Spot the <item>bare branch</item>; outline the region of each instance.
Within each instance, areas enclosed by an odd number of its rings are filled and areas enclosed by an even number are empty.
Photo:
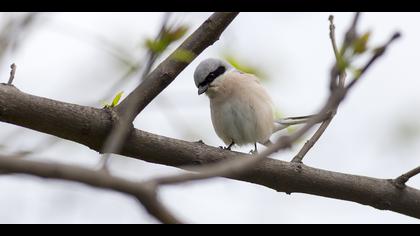
[[[175,53],[184,50],[194,53],[195,56],[199,55],[203,50],[215,42],[224,30],[236,16],[239,13],[215,13],[207,20],[191,35],[165,60],[153,71],[145,78],[143,82],[116,107],[115,114],[112,110],[111,115],[115,123],[115,127],[107,140],[104,144],[102,151],[104,153],[113,153],[118,152],[120,148],[124,143],[129,132],[133,130],[132,122],[135,118],[144,108],[150,102],[173,81],[176,77],[190,62],[175,60],[174,57]]]
[[[302,163],[302,161],[305,156],[309,151],[315,144],[319,139],[325,131],[331,122],[334,115],[332,113],[331,116],[322,122],[318,129],[310,139],[306,141],[304,145],[292,160],[292,162],[298,163]]]
[[[342,56],[338,50],[337,44],[336,42],[335,31],[334,16],[332,15],[329,16],[330,26],[330,38],[333,49],[334,54],[336,59],[336,67],[340,62],[340,61],[342,58]],[[343,73],[339,73],[339,85],[340,87],[344,87],[345,84],[346,72],[344,71],[341,72]],[[359,16],[359,14],[356,14],[355,18],[354,18],[352,27],[355,32],[356,22],[357,24],[357,19]]]
[[[65,164],[51,163],[30,160],[4,156],[0,155],[0,171],[4,174],[27,174],[50,179],[56,179],[76,182],[85,184],[94,187],[116,191],[130,195],[136,198],[145,208],[150,214],[163,223],[182,223],[172,215],[158,200],[155,191],[155,187],[144,183],[130,181],[117,177],[108,175],[103,172]]]
[[[407,183],[409,179],[419,174],[420,174],[420,166],[416,168],[415,168],[393,180],[394,184],[399,188],[405,188],[406,186],[406,181]]]
[[[14,84],[13,83],[14,77],[15,77],[16,69],[16,65],[14,63],[9,67],[11,67],[10,76],[7,84],[10,85]]]
[[[351,25],[347,31],[345,35],[345,39],[344,40],[343,45],[340,51],[340,55],[344,55],[344,53],[351,44],[357,37],[357,30],[356,28],[360,18],[360,12],[356,12],[353,18],[352,24]]]
[[[205,49],[219,39],[220,35],[238,14],[237,12],[218,12],[220,13],[215,13],[211,16],[191,35],[167,58],[152,72],[147,77],[142,84],[141,84],[130,94],[122,102],[117,108],[118,113],[119,112],[126,110],[130,103],[135,103],[136,111],[132,116],[134,117],[138,114],[162,91],[166,88],[189,63],[189,62],[177,60],[175,56],[179,51],[187,51],[197,56]]]

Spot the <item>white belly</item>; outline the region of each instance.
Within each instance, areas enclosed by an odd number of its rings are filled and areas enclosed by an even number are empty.
[[[267,141],[272,134],[273,126],[273,119],[272,108],[269,103],[261,102],[254,104],[236,99],[231,98],[228,102],[224,102],[215,104],[211,101],[211,113],[213,126],[217,134],[224,142],[227,145],[233,142],[238,145],[250,144],[258,142],[263,143]]]

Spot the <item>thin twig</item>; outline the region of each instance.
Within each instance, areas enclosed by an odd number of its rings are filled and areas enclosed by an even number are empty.
[[[382,46],[375,49],[374,55],[371,58],[361,70],[359,74],[355,76],[355,78],[349,83],[348,87],[353,87],[356,82],[357,82],[361,75],[365,73],[376,60],[384,54],[389,45],[397,39],[401,37],[401,33],[399,32],[395,32],[389,40]]]
[[[303,159],[309,151],[321,137],[330,124],[336,113],[338,109],[335,109],[330,112],[330,116],[325,120],[322,123],[317,130],[313,135],[304,145],[292,160],[292,162],[298,163],[302,163]],[[338,71],[338,67],[340,63],[342,56],[338,50],[335,34],[334,15],[329,15],[330,28],[329,26],[330,31],[329,35],[333,50],[336,59],[335,64],[332,69],[330,81],[334,88],[336,87],[336,77],[335,72]],[[345,85],[346,72],[342,71],[338,76],[339,77],[338,86],[342,89]],[[354,18],[353,23],[350,30],[355,31],[357,22],[356,18],[358,18],[360,14],[356,14]]]
[[[419,174],[420,174],[420,166],[416,168],[415,168],[404,174],[403,174],[395,179],[393,181],[397,187],[401,188],[405,188],[406,186],[406,181],[407,183],[409,179]]]
[[[10,76],[7,84],[10,85],[14,84],[13,83],[13,81],[15,77],[16,69],[16,65],[14,63],[9,67],[11,67]]]
[[[319,139],[325,131],[331,122],[333,117],[333,115],[331,115],[331,116],[321,123],[321,124],[317,130],[311,138],[306,141],[304,145],[292,160],[292,162],[297,163],[302,163],[302,161],[305,156],[309,151],[315,144]]]
[[[342,47],[340,51],[340,55],[344,55],[344,53],[351,44],[357,37],[357,32],[356,28],[358,24],[360,17],[360,12],[356,12],[351,25],[347,31],[345,35],[345,38]]]
[[[341,59],[342,61],[342,56],[339,51],[337,45],[336,41],[335,32],[334,16],[332,15],[329,16],[330,26],[330,33],[329,35],[333,50],[336,60],[336,65],[340,64]],[[345,71],[341,71],[343,72],[339,74],[339,82],[338,82],[340,87],[344,87],[345,83],[346,73]],[[359,16],[359,14],[357,12],[354,18],[352,27],[354,31],[356,30],[356,26],[355,23],[357,23],[356,17],[357,19]]]

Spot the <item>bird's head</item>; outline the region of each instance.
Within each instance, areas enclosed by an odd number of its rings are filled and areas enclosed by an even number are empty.
[[[210,58],[201,62],[197,67],[194,73],[194,80],[196,85],[198,89],[198,95],[200,95],[206,92],[215,80],[216,80],[222,77],[221,76],[232,68],[232,66],[228,63],[224,61],[219,59]]]

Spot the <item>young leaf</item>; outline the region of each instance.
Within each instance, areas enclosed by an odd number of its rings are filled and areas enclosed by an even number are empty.
[[[114,98],[112,102],[111,107],[113,107],[117,106],[119,101],[120,101],[122,94],[123,96],[123,91],[122,91],[118,93]]]
[[[355,54],[360,54],[364,53],[367,49],[367,45],[371,32],[369,31],[365,33],[364,34],[354,41],[353,46],[353,50]]]
[[[188,27],[183,25],[180,26],[172,30],[169,30],[165,31],[162,38],[165,39],[165,37],[167,41],[172,42],[176,41],[180,39],[187,33],[188,29]]]

